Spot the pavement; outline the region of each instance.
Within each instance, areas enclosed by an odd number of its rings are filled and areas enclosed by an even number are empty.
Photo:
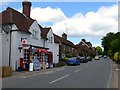
[[[6,78],[10,78],[22,76],[34,75],[35,74],[41,73],[41,74],[53,71],[57,71],[58,69],[58,71],[62,68],[66,66],[60,66],[62,67],[58,67],[46,69],[42,69],[34,71],[14,71],[12,72],[12,76],[8,77],[3,77]]]
[[[118,88],[118,70],[115,69],[118,69],[117,65],[108,58],[107,59],[103,58],[99,59],[101,60],[93,60],[92,62],[84,63],[79,64],[81,65],[73,66],[66,66],[49,69],[37,71],[29,72],[13,72],[13,77],[3,78],[2,82],[3,84],[3,88]]]

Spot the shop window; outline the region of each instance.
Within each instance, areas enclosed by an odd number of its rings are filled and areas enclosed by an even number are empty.
[[[42,53],[38,53],[38,59],[41,63],[42,61]]]
[[[26,49],[24,49],[24,61],[27,62],[29,58],[29,51]]]

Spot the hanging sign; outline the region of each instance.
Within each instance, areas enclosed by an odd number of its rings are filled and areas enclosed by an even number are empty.
[[[23,39],[22,42],[22,46],[25,46],[27,44],[27,40],[25,39]]]

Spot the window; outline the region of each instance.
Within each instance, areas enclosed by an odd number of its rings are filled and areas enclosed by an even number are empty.
[[[52,43],[53,42],[53,38],[51,37],[49,37],[49,43]]]
[[[33,34],[32,35],[34,39],[38,39],[38,32],[34,30],[33,29]]]
[[[49,38],[49,44],[51,41],[49,36]]]
[[[53,39],[51,36],[51,44]]]
[[[29,51],[26,49],[24,49],[24,62],[28,62]]]

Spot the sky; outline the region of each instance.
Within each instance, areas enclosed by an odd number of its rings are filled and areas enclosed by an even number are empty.
[[[31,16],[32,18],[37,20],[40,25],[44,27],[52,27],[53,32],[58,35],[61,36],[62,33],[64,32],[68,34],[68,40],[72,41],[75,44],[79,43],[83,38],[87,40],[86,41],[90,42],[94,45],[92,46],[101,46],[101,38],[107,34],[108,32],[112,32],[116,33],[118,30],[118,7],[117,3],[113,2],[32,2],[31,12]],[[8,6],[13,8],[21,12],[22,12],[22,3],[20,2],[4,2],[6,3],[2,3],[2,7],[0,10],[0,12],[6,9]]]

